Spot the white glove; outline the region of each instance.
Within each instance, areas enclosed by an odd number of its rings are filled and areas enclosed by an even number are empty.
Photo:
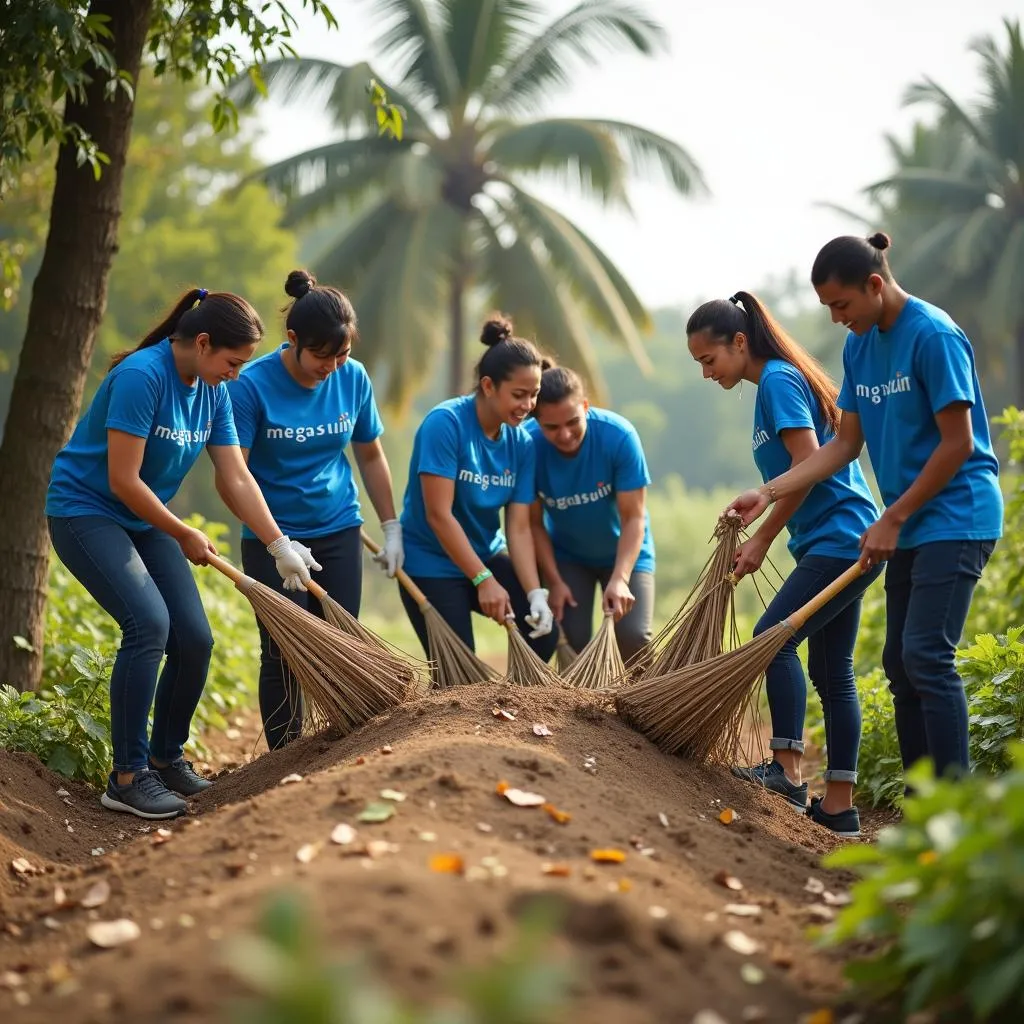
[[[309,548],[283,535],[266,547],[268,552],[275,560],[276,567],[284,582],[284,590],[302,590],[310,579],[310,569],[321,570],[321,566],[315,561]]]
[[[401,523],[396,518],[380,523],[385,537],[383,547],[371,557],[386,573],[388,577],[393,578],[404,565],[404,549]]]
[[[530,614],[525,617],[525,621],[534,628],[529,634],[530,639],[534,639],[548,634],[552,631],[554,621],[553,614],[548,604],[548,589],[538,588],[527,593],[527,599],[530,605]]]

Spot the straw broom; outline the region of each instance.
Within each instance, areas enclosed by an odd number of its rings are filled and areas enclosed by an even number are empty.
[[[308,704],[311,722],[318,728],[333,726],[347,733],[357,728],[373,717],[400,703],[409,691],[420,684],[420,672],[407,660],[375,647],[370,647],[299,607],[295,603],[256,581],[222,558],[210,555],[207,563],[228,577],[248,600],[281,653],[291,675],[297,681]]]
[[[564,674],[573,664],[579,656],[567,639],[561,624],[558,627],[558,643],[556,649],[556,667],[559,674]]]
[[[541,659],[533,650],[521,634],[515,622],[514,616],[510,616],[504,624],[508,635],[508,660],[506,674],[503,678],[504,682],[514,685],[527,686],[561,686],[563,681]]]
[[[597,632],[580,653],[577,660],[563,676],[564,685],[584,689],[602,689],[610,687],[625,674],[625,668],[614,632],[614,615],[606,611],[601,625]]]
[[[780,623],[736,649],[624,689],[616,699],[617,711],[628,723],[644,733],[666,753],[688,755],[699,761],[729,760],[737,748],[740,724],[754,686],[784,645],[811,617],[863,572],[859,561]]]
[[[400,584],[414,600],[424,617],[428,641],[429,660],[433,663],[433,688],[438,689],[498,680],[500,673],[477,657],[446,622],[404,570],[398,570],[395,575]],[[362,542],[374,555],[382,548],[363,531]]]

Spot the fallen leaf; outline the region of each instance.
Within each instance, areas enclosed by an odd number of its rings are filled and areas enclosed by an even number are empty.
[[[54,893],[54,903],[57,908],[61,908],[67,906],[69,902],[66,891],[63,886],[59,884],[55,886]]]
[[[541,723],[533,723],[533,734],[539,737],[545,737],[552,736],[553,734],[549,727],[545,724]]]
[[[357,834],[355,829],[347,824],[343,823],[336,826],[332,831],[330,838],[331,842],[340,845],[350,845],[355,839]]]
[[[377,859],[385,855],[397,853],[400,849],[399,845],[385,840],[372,840],[366,843],[365,853],[372,859]]]
[[[615,886],[619,892],[629,892],[633,886],[632,880],[625,878],[620,878]]]
[[[110,898],[111,892],[109,883],[104,879],[99,879],[91,886],[81,901],[81,907],[88,909],[92,909],[101,906]]]
[[[141,930],[135,921],[125,918],[111,921],[99,921],[90,923],[86,930],[87,937],[96,946],[102,948],[114,948],[136,940],[141,936]]]
[[[34,866],[25,858],[17,858],[11,861],[11,868],[15,874],[23,877],[32,874],[39,873],[39,869]]]
[[[742,965],[740,969],[740,975],[744,982],[751,985],[757,985],[762,983],[765,979],[765,972],[759,967],[753,963],[747,962]]]
[[[727,904],[722,910],[728,915],[739,917],[759,917],[763,909],[760,906],[753,904]]]
[[[725,825],[730,825],[739,818],[738,813],[731,808],[724,808],[718,816],[718,820]]]
[[[385,755],[389,755],[393,753],[393,749],[390,744],[386,744],[380,748],[381,754]]]
[[[556,877],[569,877],[571,873],[571,869],[569,865],[564,863],[557,863],[547,862],[542,864],[541,870],[544,875]]]
[[[515,721],[516,715],[513,713],[496,706],[492,707],[492,713],[494,717],[510,721]]]
[[[383,800],[387,800],[395,802],[402,802],[406,800],[406,793],[392,789],[385,789],[380,791],[380,796]]]
[[[651,917],[655,919],[664,919],[668,917],[668,910],[661,906],[653,905],[648,908],[648,912]]]
[[[320,851],[321,847],[321,843],[308,843],[300,847],[296,853],[295,857],[298,862],[304,864],[309,864],[317,855]]]
[[[606,849],[596,849],[591,851],[590,855],[590,859],[597,863],[623,863],[626,859],[626,852],[612,848]]]
[[[500,796],[504,795],[510,787],[508,782],[504,780],[500,780],[496,786],[496,794]]]
[[[193,916],[186,913],[179,914],[178,922],[179,926],[186,929],[192,929],[195,925],[195,920]]]
[[[279,785],[284,785],[298,783],[303,780],[303,776],[297,773],[291,773],[280,780]]]
[[[824,892],[825,888],[824,883],[820,880],[814,877],[809,877],[805,883],[804,890],[813,894],[820,894]]]
[[[757,952],[761,949],[761,943],[751,938],[741,931],[733,930],[725,933],[723,937],[723,941],[728,948],[737,953],[744,956],[750,956]]]
[[[732,891],[741,891],[743,888],[743,883],[737,878],[729,874],[726,870],[722,869],[717,872],[714,877],[714,881],[718,884]]]
[[[494,827],[489,824],[481,822],[477,822],[476,829],[482,833],[491,833]]]
[[[842,893],[834,894],[826,890],[822,894],[823,902],[830,906],[845,906],[852,902],[852,898],[849,893]]]
[[[830,907],[823,904],[813,904],[805,908],[807,914],[815,919],[827,922],[832,921],[835,917],[835,911]]]
[[[23,979],[19,973],[8,970],[0,974],[0,988],[4,988],[12,991],[23,984]]]
[[[62,926],[60,921],[50,915],[43,918],[42,924],[47,928],[54,931],[59,930]]]
[[[780,944],[776,943],[771,949],[770,959],[773,964],[783,969],[789,969],[794,964],[794,958],[791,952]],[[830,1024],[830,1021],[824,1024]]]
[[[532,807],[543,806],[546,801],[542,795],[514,788],[509,788],[504,791],[503,795],[508,801],[516,806],[523,807]]]
[[[560,824],[567,824],[571,819],[571,814],[560,810],[550,803],[543,803],[542,810],[548,814],[554,821]]]
[[[171,830],[164,828],[157,828],[150,843],[155,846],[165,843],[173,836],[173,832]]]
[[[381,823],[386,821],[395,815],[395,806],[391,803],[369,803],[358,816],[357,820],[364,823]]]
[[[462,875],[465,871],[465,863],[463,857],[456,853],[439,853],[432,856],[429,861],[430,870],[439,873],[457,874]]]
[[[366,763],[366,760],[364,756],[359,756],[355,759],[354,763],[356,766],[360,766]]]
[[[437,834],[433,832],[424,831],[418,833],[418,837],[421,841],[430,843],[437,841]]]
[[[56,796],[63,798],[70,796],[70,792],[62,787],[56,790]]]
[[[660,824],[665,828],[669,828],[669,820],[667,816],[664,812],[659,812],[658,817]]]
[[[224,734],[225,738],[230,741],[234,741],[241,738],[241,731],[235,727],[231,727],[226,730]]]

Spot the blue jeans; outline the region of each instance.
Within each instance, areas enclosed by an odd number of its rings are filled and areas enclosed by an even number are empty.
[[[856,782],[861,728],[861,717],[854,672],[853,659],[863,593],[882,571],[877,565],[841,591],[788,640],[766,670],[766,690],[772,721],[770,749],[802,751],[807,695],[806,680],[796,648],[808,638],[808,672],[822,702],[827,751],[826,781]],[[754,630],[755,636],[776,625],[815,596],[853,564],[852,560],[809,554],[801,558],[763,614]]]
[[[995,541],[942,541],[896,551],[888,563],[885,580],[887,625],[882,661],[893,698],[898,739],[905,770],[924,757],[931,757],[936,775],[964,773],[969,767],[968,740],[968,710],[962,680],[955,668],[955,654],[965,623],[974,589],[995,546]]]
[[[129,531],[103,515],[48,519],[49,533],[55,550],[63,564],[118,624],[123,635],[110,680],[111,728],[115,772],[134,772],[148,767],[150,755],[167,763],[181,756],[206,681],[214,640],[188,562],[176,541],[161,530]],[[151,706],[153,710],[152,735],[147,741],[148,722]]]

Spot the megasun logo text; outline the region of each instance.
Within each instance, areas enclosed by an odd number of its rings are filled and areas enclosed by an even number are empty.
[[[308,439],[315,436],[336,435],[348,433],[352,428],[351,418],[348,413],[343,413],[337,420],[316,425],[292,427],[267,427],[266,436],[269,440],[282,439],[293,440],[299,443],[303,443]]]
[[[506,470],[499,474],[482,474],[469,469],[460,469],[458,476],[458,481],[475,484],[485,491],[490,487],[514,487],[516,479],[516,473]]]
[[[548,508],[563,510],[572,507],[589,504],[603,499],[611,495],[613,489],[611,485],[606,484],[602,481],[598,483],[595,490],[559,497],[551,497],[539,491],[538,496]]]
[[[911,378],[898,372],[896,376],[887,383],[871,386],[856,384],[856,397],[868,398],[874,404],[879,404],[883,399],[893,394],[911,391]]]
[[[205,445],[210,439],[212,431],[209,427],[204,430],[177,429],[165,426],[156,426],[153,431],[154,437],[170,441],[181,447],[188,445]]]
[[[759,429],[754,432],[752,443],[752,447],[754,451],[758,450],[761,445],[768,442],[770,438],[767,432],[763,429]]]

